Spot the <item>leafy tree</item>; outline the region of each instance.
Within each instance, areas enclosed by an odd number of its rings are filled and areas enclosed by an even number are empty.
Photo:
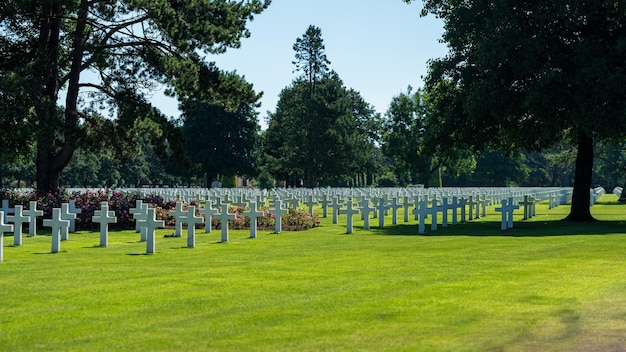
[[[412,92],[412,87],[409,86],[406,93],[402,93],[393,98],[386,115],[383,125],[382,149],[384,154],[392,160],[394,169],[400,184],[405,185],[409,183],[422,183],[425,187],[434,186],[441,186],[440,172],[443,168],[453,175],[470,170],[474,165],[472,155],[466,150],[457,150],[450,148],[437,148],[436,144],[430,143],[433,126],[428,125],[429,121],[428,115],[434,113],[429,105],[429,95],[425,95],[419,90]]]
[[[186,150],[192,161],[199,163],[206,176],[206,184],[209,188],[212,181],[216,179],[218,175],[232,176],[237,175],[253,175],[255,171],[254,149],[257,145],[257,137],[258,131],[257,114],[252,105],[243,103],[234,111],[227,111],[224,107],[195,101],[188,101],[182,107],[184,120],[183,129],[186,142]]]
[[[281,92],[275,113],[270,114],[268,128],[264,137],[265,164],[275,178],[281,180],[291,180],[290,185],[298,185],[298,180],[305,179],[305,187],[316,187],[320,181],[326,184],[345,181],[360,172],[366,172],[374,152],[376,135],[375,130],[377,116],[369,105],[360,96],[358,92],[346,88],[334,72],[318,81],[314,96],[310,95],[308,81],[296,80],[291,87],[286,88]]]
[[[329,71],[320,29],[311,25],[301,39],[299,37],[294,48],[296,52],[296,71],[304,72],[290,86],[281,91],[275,113],[269,115],[268,129],[263,137],[264,159],[264,170],[279,180],[285,180],[291,185],[299,185],[299,181],[304,179],[306,187],[315,187],[321,182],[327,184],[347,181],[360,172],[365,172],[375,147],[375,142],[378,138],[378,117],[371,106],[365,102],[357,91],[345,87],[336,72]]]
[[[229,105],[233,97],[251,96],[246,87],[232,84],[232,78],[216,68],[214,64],[205,62],[202,55],[220,53],[231,47],[238,47],[240,38],[250,35],[245,27],[247,22],[269,5],[269,1],[188,0],[184,1],[158,0],[10,0],[0,3],[0,106],[12,103],[13,109],[2,108],[0,118],[3,126],[9,126],[11,133],[0,145],[0,156],[17,150],[20,136],[29,136],[21,142],[36,143],[37,189],[44,191],[56,191],[59,186],[59,174],[71,159],[76,149],[87,144],[88,130],[97,131],[92,125],[103,127],[112,126],[96,118],[98,114],[94,107],[86,103],[88,99],[113,107],[111,115],[115,116],[119,92],[133,92],[140,98],[164,84],[181,101],[192,98]],[[86,80],[83,74],[88,71],[95,72],[98,78]],[[60,101],[62,89],[65,93],[61,108],[56,103]]]
[[[592,7],[585,1],[544,0],[540,1],[497,1],[475,0],[462,2],[446,0],[426,0],[424,11],[443,19],[445,28],[443,39],[449,46],[450,52],[446,57],[431,61],[430,70],[426,82],[426,91],[439,96],[435,125],[440,124],[440,144],[470,147],[480,151],[487,147],[513,152],[521,149],[534,150],[550,147],[565,137],[577,147],[573,197],[571,211],[567,219],[573,221],[592,221],[589,206],[595,140],[620,138],[626,125],[626,87],[623,83],[626,78],[626,52],[623,48],[626,41],[626,13],[623,2],[609,1],[595,1]]]

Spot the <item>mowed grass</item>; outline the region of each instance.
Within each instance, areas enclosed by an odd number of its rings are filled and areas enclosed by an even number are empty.
[[[25,239],[22,247],[13,247],[13,236],[4,236],[4,262],[0,263],[0,351],[460,351],[623,351],[626,347],[626,205],[618,204],[615,196],[607,195],[591,211],[604,222],[589,224],[570,224],[557,221],[569,213],[566,205],[548,211],[546,204],[539,204],[536,218],[521,222],[521,211],[516,213],[514,230],[500,232],[499,215],[489,208],[489,216],[418,236],[416,222],[378,229],[378,220],[371,220],[371,230],[363,230],[361,221],[356,221],[355,234],[345,235],[345,220],[340,216],[340,225],[332,225],[330,219],[323,219],[322,227],[304,232],[260,233],[257,239],[248,239],[248,231],[230,231],[230,243],[219,243],[220,232],[206,234],[198,230],[195,249],[186,248],[186,229],[182,238],[163,238],[172,229],[157,231],[156,255],[145,255],[146,248],[134,231],[111,231],[108,248],[100,248],[98,232],[78,232],[62,243],[61,253],[52,254],[49,234]]]

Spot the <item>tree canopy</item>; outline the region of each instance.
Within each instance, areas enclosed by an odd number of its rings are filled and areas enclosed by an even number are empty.
[[[3,134],[0,146],[1,155],[12,155],[24,142],[36,144],[37,188],[42,191],[56,191],[59,185],[59,174],[71,159],[74,151],[88,141],[88,130],[97,133],[99,127],[112,127],[121,132],[132,122],[115,120],[120,104],[120,92],[133,91],[140,99],[162,85],[168,87],[167,93],[177,97],[181,102],[191,98],[236,109],[242,100],[255,104],[258,97],[244,81],[226,74],[205,59],[205,55],[221,53],[230,47],[238,47],[240,38],[250,36],[245,24],[268,6],[270,1],[187,0],[183,1],[155,0],[10,0],[0,3],[0,123],[10,128],[11,134]],[[109,117],[102,113],[101,107],[109,107]]]
[[[372,107],[354,90],[346,88],[336,72],[329,70],[320,29],[311,25],[302,37],[298,39],[294,46],[296,71],[302,71],[301,75],[288,87],[281,91],[275,112],[269,116],[268,129],[263,137],[266,169],[278,179],[290,181],[294,185],[299,180],[304,180],[306,187],[316,187],[321,179],[327,184],[363,170],[374,153],[374,141],[377,137],[376,115]]]
[[[440,144],[470,147],[475,150],[482,150],[486,147],[508,151],[522,150],[537,150],[551,146],[565,138],[578,146],[572,207],[568,220],[592,221],[589,209],[589,192],[592,174],[594,140],[620,138],[626,125],[626,87],[623,83],[626,78],[626,3],[619,1],[596,1],[592,7],[585,1],[546,0],[529,2],[508,0],[495,2],[483,0],[464,1],[426,0],[423,12],[432,14],[443,19],[445,28],[443,39],[451,49],[446,57],[432,60],[426,82],[426,93],[433,95],[438,111],[433,117]]]

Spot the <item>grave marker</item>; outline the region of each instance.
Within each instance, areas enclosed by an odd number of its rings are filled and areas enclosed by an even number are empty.
[[[419,222],[418,229],[418,233],[420,234],[424,234],[426,233],[425,228],[425,222],[426,216],[430,211],[426,205],[426,200],[422,200],[416,204],[420,205],[416,207],[413,211],[414,215],[418,218]]]
[[[205,215],[205,233],[211,233],[212,229],[212,217],[220,212],[216,209],[212,208],[211,202],[208,199],[205,203],[205,208],[199,210],[198,212]]]
[[[69,211],[69,204],[67,203],[62,203],[61,206],[61,219],[64,220],[68,220],[69,224],[69,226],[65,228],[62,228],[61,235],[61,240],[64,241],[68,240],[69,236],[70,229],[72,228],[72,224],[76,218],[76,214]]]
[[[7,224],[4,222],[5,214],[4,216],[4,211],[0,211],[0,262],[4,261],[3,260],[3,237],[5,232],[14,232],[14,226],[11,224]]]
[[[51,253],[57,253],[60,251],[61,235],[63,232],[67,233],[69,226],[69,220],[62,219],[62,212],[60,208],[53,208],[52,211],[52,219],[43,219],[43,226],[50,227],[52,230],[52,246]]]
[[[146,234],[146,254],[154,254],[156,246],[156,240],[155,231],[157,228],[161,228],[165,227],[165,220],[156,220],[155,208],[147,208],[147,215],[145,219],[139,221],[140,225],[140,231],[145,232]],[[147,204],[142,205],[147,207]]]
[[[347,217],[346,234],[352,234],[353,232],[353,216],[359,213],[359,209],[357,208],[358,209],[353,208],[353,204],[352,199],[348,199],[347,209],[339,209],[339,213],[342,214],[346,214]]]
[[[184,220],[188,213],[188,212],[184,211],[183,208],[183,203],[181,202],[176,202],[174,211],[169,211],[168,215],[173,216],[175,219],[175,237],[182,237],[182,227]]]
[[[44,213],[43,210],[37,210],[37,202],[35,201],[30,201],[29,206],[30,204],[29,209],[24,212],[24,216],[25,215],[29,217],[29,237],[33,237],[36,236],[37,228],[37,217],[39,216],[43,216]]]
[[[75,203],[76,201],[73,199],[69,199],[68,213],[74,214],[74,216],[73,217],[69,219],[70,223],[69,230],[71,233],[75,232],[75,220],[77,216],[77,215],[82,213],[82,209],[78,208],[76,208]]]
[[[386,202],[384,197],[380,197],[382,198],[379,198],[379,204],[375,207],[378,212],[379,222],[379,228],[383,228],[384,227],[385,215],[386,211],[390,208],[389,206],[385,204]]]
[[[274,233],[278,234],[282,232],[282,215],[288,213],[288,209],[283,209],[282,206],[282,200],[278,199],[275,202],[275,207],[272,209],[270,209],[270,213],[275,215],[275,229]]]
[[[410,202],[410,197],[406,196],[403,197],[403,202],[402,204],[404,212],[404,221],[405,223],[409,221],[409,208],[415,203]]]
[[[4,214],[2,220],[2,221],[6,222],[7,220],[7,216],[10,215],[14,214],[14,208],[11,208],[9,205],[9,200],[5,199],[3,199],[2,202],[2,207],[0,207],[0,211]]]
[[[114,211],[109,211],[109,206],[107,201],[101,203],[101,210],[95,210],[92,218],[92,222],[96,223],[100,223],[100,247],[108,247],[108,224],[118,222]]]
[[[398,199],[398,197],[393,197],[389,206],[391,208],[392,212],[392,225],[397,225],[397,213],[398,209],[402,208],[403,206],[404,205],[400,203]]]
[[[370,206],[370,200],[368,199],[364,199],[360,202],[360,206],[358,209],[360,210],[362,218],[364,222],[364,229],[370,229],[370,221],[369,223],[370,218],[369,214],[375,210],[375,208],[371,207]]]
[[[265,213],[262,211],[257,209],[257,203],[253,201],[252,201],[248,204],[250,204],[250,208],[248,211],[244,211],[242,214],[249,217],[250,219],[250,238],[256,238],[257,236],[257,219],[258,217],[262,217]]]
[[[23,214],[23,205],[15,205],[14,211],[13,215],[6,216],[8,222],[13,223],[14,227],[14,246],[22,246],[22,238],[23,224],[28,222],[29,217]]]
[[[532,213],[532,208],[531,208],[534,204],[535,203],[531,196],[525,195],[523,201],[519,202],[519,206],[523,206],[524,209],[523,214],[523,220],[527,220],[531,218],[532,218],[533,214]]]
[[[506,199],[501,200],[501,207],[493,209],[497,212],[501,212],[502,214],[501,226],[501,230],[505,230],[508,228],[513,228],[513,212],[518,209],[519,209],[520,205],[515,205],[512,197],[508,198],[508,204]]]
[[[195,248],[195,224],[199,224],[203,222],[204,218],[200,216],[196,216],[196,206],[190,205],[187,210],[185,218],[185,222],[187,223],[188,229],[188,235],[187,248]]]
[[[340,211],[340,209],[344,202],[340,202],[338,196],[334,196],[332,199],[331,203],[332,213],[332,224],[337,224],[338,222],[338,215]]]
[[[437,229],[437,221],[438,217],[437,215],[439,210],[437,198],[434,198],[431,203],[430,213],[431,215],[431,231],[436,231]]]
[[[136,232],[140,232],[140,242],[144,242],[147,241],[147,228],[142,226],[141,222],[147,220],[148,216],[148,208],[149,210],[148,204],[144,204],[142,200],[136,200],[136,208],[131,208],[130,211],[134,218],[136,223]]]
[[[228,204],[221,204],[221,211],[219,215],[215,215],[215,218],[221,220],[221,242],[226,244],[229,240],[228,220],[234,220],[237,216],[234,214],[230,214],[228,211]]]

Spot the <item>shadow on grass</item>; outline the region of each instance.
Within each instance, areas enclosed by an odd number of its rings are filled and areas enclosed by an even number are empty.
[[[400,224],[383,228],[370,227],[369,231],[374,235],[393,236],[474,236],[478,237],[493,236],[516,237],[535,237],[558,236],[587,235],[617,235],[626,234],[626,221],[601,221],[590,223],[574,223],[557,220],[551,221],[518,221],[514,222],[514,228],[504,231],[500,230],[500,222],[487,222],[483,221],[479,222],[470,222],[454,225],[450,225],[446,228],[439,226],[436,231],[431,231],[428,223],[425,234],[418,234],[418,224]]]

